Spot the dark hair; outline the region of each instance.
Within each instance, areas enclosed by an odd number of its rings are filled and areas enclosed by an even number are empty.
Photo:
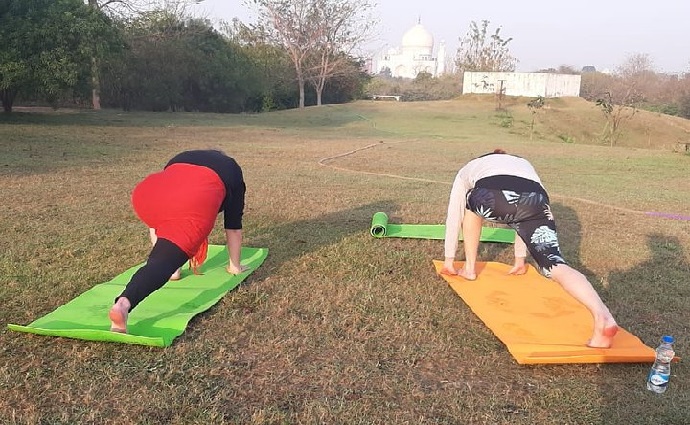
[[[496,148],[498,149],[494,149],[494,151],[490,152],[484,154],[479,156],[478,158],[482,158],[490,155],[497,154],[506,154],[508,153],[504,150],[500,148]]]

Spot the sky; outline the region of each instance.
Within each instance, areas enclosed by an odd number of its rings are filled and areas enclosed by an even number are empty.
[[[514,38],[508,45],[511,54],[518,59],[517,72],[528,72],[567,65],[579,70],[584,66],[595,66],[598,71],[614,71],[633,55],[647,54],[651,60],[655,71],[673,73],[690,72],[690,39],[687,28],[690,11],[690,2],[682,0],[631,1],[617,0],[582,0],[566,2],[555,0],[500,0],[488,1],[432,0],[369,0],[374,5],[373,16],[380,21],[376,36],[365,48],[373,55],[390,47],[399,47],[404,33],[419,21],[434,37],[436,51],[439,41],[445,40],[447,51],[454,56],[461,38],[466,35],[471,22],[489,21],[489,33],[500,27],[502,38]],[[193,11],[216,22],[220,20],[229,21],[236,17],[246,23],[254,22],[257,13],[241,0],[206,0],[193,7]]]

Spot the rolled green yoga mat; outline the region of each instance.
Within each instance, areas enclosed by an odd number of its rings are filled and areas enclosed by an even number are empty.
[[[108,314],[114,300],[122,291],[131,277],[141,265],[130,268],[110,281],[96,285],[63,306],[25,326],[8,324],[10,330],[50,336],[56,336],[95,341],[105,341],[163,347],[171,345],[174,339],[183,333],[188,323],[195,315],[208,309],[219,301],[228,291],[232,290],[262,264],[268,253],[266,248],[242,248],[242,264],[248,266],[249,270],[238,275],[231,275],[224,270],[229,260],[225,246],[210,245],[207,259],[201,267],[202,275],[195,275],[185,267],[180,281],[171,281],[142,301],[130,314],[128,320],[128,334],[111,332]]]
[[[372,218],[370,232],[372,236],[378,238],[391,237],[441,240],[445,239],[445,224],[426,225],[412,224],[392,224],[388,223],[388,217],[386,213],[382,212],[376,212]],[[512,229],[487,227],[483,227],[481,233],[480,240],[483,242],[514,243],[516,232]],[[462,240],[462,234],[459,239]]]

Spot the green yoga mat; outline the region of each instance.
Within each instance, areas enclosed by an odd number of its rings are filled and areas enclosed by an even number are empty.
[[[202,275],[194,275],[186,266],[182,271],[182,278],[178,281],[171,281],[142,301],[130,314],[128,320],[128,334],[111,332],[108,314],[114,300],[122,291],[133,274],[141,265],[130,268],[110,281],[95,286],[63,306],[25,326],[8,324],[10,330],[50,336],[64,337],[94,341],[105,341],[163,347],[170,346],[175,338],[183,333],[188,323],[195,315],[208,309],[215,304],[229,291],[233,289],[262,264],[268,253],[268,249],[242,247],[242,264],[248,266],[249,270],[241,274],[233,276],[224,271],[229,259],[225,246],[210,244],[207,259],[201,267]]]
[[[426,225],[412,224],[392,224],[388,223],[388,217],[386,213],[382,212],[376,212],[372,218],[370,232],[372,236],[378,238],[391,237],[441,240],[445,239],[445,224]],[[512,229],[503,228],[483,227],[481,232],[480,241],[485,242],[514,243],[516,232]],[[462,234],[459,239],[462,240]]]

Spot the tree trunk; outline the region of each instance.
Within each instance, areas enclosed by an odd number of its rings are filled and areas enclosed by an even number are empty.
[[[320,75],[315,85],[315,89],[317,98],[317,106],[321,106],[322,104],[322,96],[323,90],[325,86],[326,76],[324,75]]]
[[[92,106],[94,110],[101,110],[100,93],[100,85],[99,70],[98,61],[96,57],[92,57],[91,62],[91,70],[92,92]]]
[[[305,82],[303,77],[299,75],[298,79],[299,93],[299,108],[304,110],[305,106]]]
[[[4,89],[0,90],[0,100],[2,104],[5,113],[11,113],[13,105],[14,100],[18,90],[10,89]]]
[[[92,106],[94,110],[101,110],[100,95],[100,89],[99,66],[97,58],[94,55],[91,59],[91,71],[92,93]],[[99,5],[97,0],[88,0],[88,5],[96,10],[99,10]]]

